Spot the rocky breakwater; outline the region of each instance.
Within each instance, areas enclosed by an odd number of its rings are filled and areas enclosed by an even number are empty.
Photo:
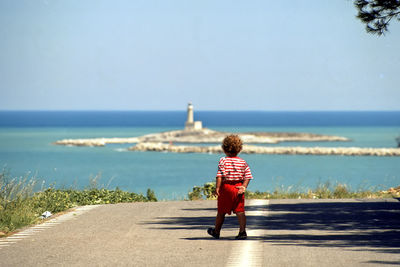
[[[371,148],[349,147],[269,147],[244,145],[242,153],[247,154],[276,154],[299,155],[334,155],[357,156],[400,156],[400,149],[396,148]],[[128,149],[132,151],[150,151],[163,152],[186,153],[224,153],[219,145],[213,146],[187,146],[175,145],[157,142],[143,142],[145,143],[140,143]]]
[[[137,143],[139,142],[138,138],[134,137],[130,137],[132,138],[101,138],[81,139],[65,139],[54,142],[53,144],[57,145],[74,146],[104,146],[107,144],[132,144]]]
[[[157,142],[142,142],[144,143],[139,143],[134,146],[129,148],[128,150],[135,151],[148,151],[163,152],[186,153],[222,153],[222,149],[219,145],[213,146],[192,146],[176,145],[168,144]]]

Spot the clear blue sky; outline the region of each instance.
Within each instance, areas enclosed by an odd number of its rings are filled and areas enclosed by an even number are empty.
[[[389,33],[384,38],[367,34],[362,23],[355,18],[356,11],[351,0],[232,1],[145,0],[141,1],[125,0],[108,1],[96,0],[0,0],[0,110],[184,110],[188,101],[192,101],[198,110],[400,110],[400,22],[392,21]]]

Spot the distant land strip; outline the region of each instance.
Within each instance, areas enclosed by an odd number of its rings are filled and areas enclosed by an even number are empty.
[[[350,147],[272,147],[260,146],[244,145],[242,153],[247,154],[273,154],[296,155],[332,155],[355,156],[400,156],[400,148],[372,148]],[[185,153],[223,153],[223,152],[220,146],[198,146],[176,145],[162,143],[142,142],[144,143],[139,143],[128,149],[132,151],[151,151],[162,152]]]

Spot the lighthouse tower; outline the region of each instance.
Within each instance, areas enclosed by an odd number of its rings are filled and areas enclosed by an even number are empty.
[[[187,120],[185,124],[185,130],[201,130],[202,128],[202,122],[200,121],[194,121],[194,114],[193,107],[192,103],[188,103],[187,112]]]

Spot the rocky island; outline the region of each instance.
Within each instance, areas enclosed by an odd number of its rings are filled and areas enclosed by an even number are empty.
[[[209,129],[203,128],[202,129],[184,130],[178,130],[144,135],[139,137],[121,138],[103,138],[81,139],[65,139],[57,141],[53,144],[61,145],[80,146],[104,146],[108,144],[150,143],[158,142],[165,143],[187,143],[198,144],[213,143],[217,144],[222,142],[223,138],[230,133],[226,132],[221,132]],[[348,141],[350,140],[344,137],[323,135],[307,133],[279,133],[257,132],[248,132],[244,133],[234,133],[239,135],[246,144],[275,144],[281,142],[290,142],[341,141]]]
[[[222,153],[220,145],[224,137],[231,133],[212,130],[202,127],[202,121],[194,121],[193,116],[193,106],[189,103],[187,111],[187,119],[184,130],[178,130],[149,134],[137,137],[121,138],[104,138],[82,139],[66,139],[57,141],[53,144],[59,145],[76,146],[104,146],[108,144],[136,144],[128,149],[134,151],[153,151],[164,152],[187,153]],[[276,144],[282,142],[346,142],[351,140],[345,137],[315,134],[311,133],[259,132],[245,132],[241,133],[235,133],[241,137],[245,144],[242,153],[269,154],[300,154],[323,155],[361,155],[384,156],[400,156],[400,149],[392,148],[369,148],[347,147],[282,147],[253,145],[256,144]],[[209,144],[212,146],[204,146],[204,144]],[[202,144],[200,147],[194,144]]]

